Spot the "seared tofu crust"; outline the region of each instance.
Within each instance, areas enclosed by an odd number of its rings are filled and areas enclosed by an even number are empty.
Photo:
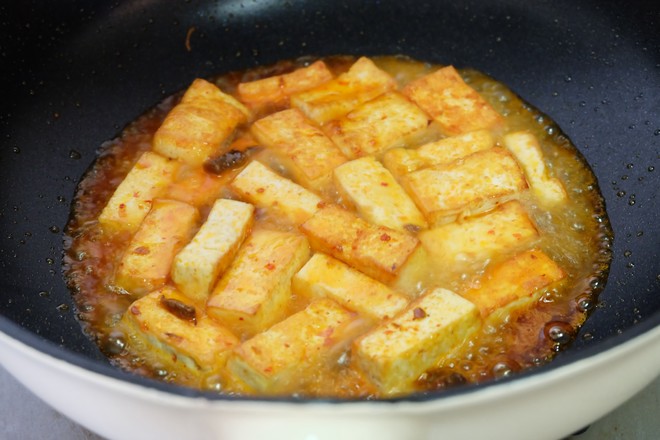
[[[436,121],[447,136],[455,135],[481,129],[492,129],[503,124],[504,120],[502,116],[494,110],[490,104],[465,82],[453,66],[447,66],[410,83],[403,88],[403,93],[418,105]]]
[[[413,199],[429,219],[431,224],[437,225],[454,221],[460,218],[485,212],[502,203],[519,197],[520,193],[528,187],[525,177],[517,162],[508,150],[498,147],[494,147],[487,150],[480,151],[450,163],[423,169],[408,174],[402,178],[402,184],[407,188]]]
[[[218,151],[223,144],[228,142],[238,125],[246,122],[251,118],[251,114],[247,108],[232,96],[224,93],[214,85],[202,79],[196,79],[187,90],[180,103],[171,110],[161,126],[154,135],[153,144],[153,150],[167,157],[194,165],[200,165],[211,156]]]
[[[475,383],[493,375],[501,357],[516,363],[544,353],[542,326],[551,320],[578,321],[574,306],[568,313],[550,304],[564,294],[576,299],[576,286],[588,285],[598,261],[585,256],[600,237],[580,226],[593,224],[595,207],[576,202],[590,175],[558,169],[569,162],[566,149],[532,120],[525,122],[516,96],[476,73],[397,59],[339,58],[325,61],[295,61],[242,74],[236,72],[213,81],[195,79],[185,93],[166,102],[170,112],[155,111],[132,144],[136,149],[111,158],[119,163],[109,183],[101,187],[99,201],[76,233],[86,238],[84,249],[75,251],[78,276],[100,296],[97,304],[114,312],[92,310],[128,342],[119,362],[133,363],[175,382],[235,394],[386,398],[447,387],[463,379]]]
[[[190,205],[178,201],[163,199],[157,199],[127,247],[116,270],[115,279],[116,286],[132,295],[141,296],[164,285],[168,279],[173,258],[176,254],[190,239],[193,234],[199,218],[198,210]]]
[[[251,336],[267,328],[285,317],[291,300],[291,279],[310,257],[309,245],[305,237],[300,234],[268,230],[255,230],[242,246],[232,264],[218,282],[207,302],[208,314],[233,330],[238,335]]]
[[[354,342],[355,363],[381,390],[389,395],[395,395],[405,391],[418,376],[436,363],[441,356],[446,355],[466,341],[481,325],[478,309],[472,303],[453,292],[445,289],[437,288],[426,293],[412,303],[392,320],[385,322]]]

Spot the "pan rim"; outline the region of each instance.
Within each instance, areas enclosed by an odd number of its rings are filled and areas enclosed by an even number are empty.
[[[523,381],[531,377],[546,375],[610,351],[633,340],[641,338],[660,327],[660,311],[618,334],[610,336],[594,344],[558,354],[555,359],[539,367],[527,369],[515,375],[477,384],[471,384],[439,392],[419,393],[399,397],[373,400],[365,399],[345,399],[322,397],[307,398],[303,397],[273,397],[235,396],[200,390],[147,378],[128,372],[101,360],[95,360],[84,354],[78,353],[27,330],[7,317],[0,315],[0,334],[49,357],[89,372],[145,390],[162,392],[169,395],[193,399],[202,399],[209,402],[231,402],[286,403],[299,405],[322,404],[344,405],[349,404],[373,404],[418,403],[440,401],[494,387],[504,386]]]

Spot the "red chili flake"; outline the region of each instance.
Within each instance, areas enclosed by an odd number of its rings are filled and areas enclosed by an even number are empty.
[[[332,345],[333,342],[332,335],[334,332],[334,327],[330,326],[325,329],[320,335],[324,338],[324,346],[328,346]]]
[[[386,242],[391,240],[391,236],[386,233],[384,233],[380,236],[380,240],[382,241],[386,241]]]
[[[381,182],[380,185],[384,187],[386,187],[390,185],[386,182]]]
[[[494,233],[496,232],[492,229],[488,230],[487,234],[492,235],[496,234]]]
[[[416,320],[425,318],[427,315],[424,309],[418,307],[413,310],[413,319]]]
[[[277,267],[274,264],[269,262],[265,266],[266,269],[271,270],[271,271],[275,269]]]
[[[150,253],[150,249],[148,247],[142,246],[138,246],[133,252],[134,254],[141,255],[146,255]]]
[[[258,194],[259,193],[263,193],[265,190],[265,188],[261,187],[256,190]]]

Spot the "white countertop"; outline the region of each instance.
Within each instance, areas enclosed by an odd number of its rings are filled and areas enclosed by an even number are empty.
[[[55,439],[78,440],[104,440],[52,409],[37,398],[0,367],[0,438],[7,440],[38,440]],[[571,440],[656,440],[660,438],[660,377],[644,390],[621,407],[590,426],[585,433],[572,437]]]

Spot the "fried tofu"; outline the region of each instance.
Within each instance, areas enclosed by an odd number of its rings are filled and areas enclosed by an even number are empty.
[[[465,270],[467,265],[475,265],[479,267],[483,262],[496,256],[500,253],[519,249],[530,244],[539,237],[539,232],[522,205],[517,201],[510,201],[487,213],[481,215],[468,218],[460,222],[449,223],[420,233],[418,237],[426,249],[429,255],[429,260],[439,270]]]
[[[231,188],[244,200],[272,212],[276,217],[285,219],[292,224],[299,225],[308,219],[318,210],[322,200],[316,194],[281,176],[257,161],[253,161],[238,174],[231,183]]]
[[[345,116],[327,123],[323,127],[324,131],[348,158],[356,158],[368,155],[378,155],[391,148],[405,145],[420,137],[428,126],[429,118],[419,107],[409,101],[399,93],[391,92],[382,95],[359,106]]]
[[[206,220],[192,240],[175,256],[170,275],[180,291],[193,300],[205,302],[218,276],[227,269],[250,230],[253,221],[254,209],[252,205],[238,201],[226,199],[219,199],[214,204]]]
[[[169,112],[162,124],[153,136],[153,150],[165,156],[193,165],[200,165],[230,140],[237,126],[248,121],[251,117],[249,110],[237,100],[231,96],[222,92],[218,87],[202,79],[196,79],[186,91],[180,103]]]
[[[427,221],[414,203],[388,170],[372,157],[368,156],[348,162],[335,169],[333,174],[336,189],[342,197],[345,204],[355,208],[363,218],[372,223],[399,230],[419,230],[427,227]]]
[[[354,362],[384,395],[395,395],[410,391],[411,383],[440,359],[464,343],[482,325],[477,307],[467,300],[449,290],[437,288],[423,294],[392,320],[386,321],[354,342],[352,352]]]
[[[326,366],[336,360],[359,332],[363,331],[363,327],[356,313],[349,311],[330,299],[324,298],[313,302],[305,309],[290,316],[267,330],[246,341],[236,348],[227,361],[227,367],[230,373],[256,391],[272,394],[286,393],[299,389],[304,377],[311,377],[301,372]]]
[[[179,162],[164,157],[156,153],[148,151],[143,153],[117,188],[105,206],[98,219],[103,228],[108,231],[125,231],[133,233],[137,230],[144,218],[150,210],[154,199],[162,195],[175,178],[180,166]]]
[[[504,119],[487,101],[465,82],[453,66],[447,66],[410,83],[401,91],[433,118],[439,125],[445,135],[451,136],[482,129],[492,129],[503,124]]]
[[[416,270],[425,263],[424,258],[419,258],[425,253],[418,239],[407,233],[382,226],[377,226],[363,220],[356,215],[335,205],[329,205],[321,208],[308,220],[300,228],[307,236],[313,249],[330,255],[346,263],[372,278],[389,285],[402,278],[407,280],[408,273]]]
[[[492,148],[474,153],[466,157],[447,164],[419,170],[403,176],[401,183],[432,225],[437,225],[450,222],[464,216],[475,215],[489,210],[498,204],[515,198],[528,187],[524,174],[509,151],[499,147]]]
[[[479,130],[447,138],[425,144],[417,148],[395,148],[387,151],[382,158],[383,163],[397,179],[407,174],[420,169],[449,163],[453,161],[467,156],[473,153],[495,147],[495,141],[493,136],[488,130]]]
[[[316,299],[325,297],[330,298],[348,309],[356,312],[373,321],[378,321],[391,318],[408,304],[408,298],[336,259],[322,253],[316,253],[294,277],[292,283],[292,289],[295,294],[308,298]]]
[[[115,282],[118,287],[133,295],[140,296],[163,286],[168,279],[173,258],[182,247],[187,244],[194,233],[199,217],[199,213],[195,207],[178,201],[165,199],[158,199],[153,202],[152,208],[133,237],[124,253],[115,273]]]
[[[323,61],[317,61],[308,66],[297,69],[289,73],[268,77],[253,81],[240,83],[237,88],[238,96],[241,101],[254,111],[259,111],[265,107],[270,108],[279,108],[288,105],[289,96],[293,94],[305,91],[325,83],[334,77]]]
[[[523,252],[494,266],[487,269],[477,286],[469,289],[462,293],[463,297],[474,303],[479,308],[481,315],[485,318],[497,310],[513,305],[520,307],[522,304],[526,305],[537,298],[538,294],[545,288],[565,278],[566,274],[550,257],[540,250],[532,249]]]
[[[227,329],[205,315],[204,310],[196,305],[187,297],[171,287],[164,287],[146,295],[132,303],[123,316],[122,323],[127,330],[132,350],[143,356],[155,357],[157,361],[167,365],[182,366],[194,374],[206,371],[218,370],[224,366],[228,352],[239,344],[239,339]]]
[[[207,303],[207,311],[210,316],[227,326],[238,335],[249,337],[266,329],[286,316],[291,298],[291,280],[294,274],[306,263],[310,256],[310,249],[307,239],[300,234],[262,229],[255,229],[240,249],[234,261],[216,285]]]
[[[290,100],[292,106],[299,109],[309,118],[320,124],[340,117],[348,113],[362,103],[370,100],[388,91],[396,89],[396,82],[391,76],[376,66],[369,58],[361,57],[351,66],[349,70],[336,78],[321,85],[304,92],[292,95]]]
[[[315,125],[310,121],[297,109],[288,109],[268,116],[257,121],[251,126],[251,132],[261,145],[274,151],[279,160],[292,175],[295,180],[304,187],[318,192],[323,190],[330,182],[333,169],[345,162],[346,158],[330,139]]]
[[[562,184],[557,178],[551,177],[546,166],[540,146],[536,137],[530,133],[526,132],[515,132],[505,135],[503,139],[504,145],[514,155],[524,171],[533,193],[539,201],[544,205],[551,206],[556,204],[565,202],[567,198],[566,192]]]

